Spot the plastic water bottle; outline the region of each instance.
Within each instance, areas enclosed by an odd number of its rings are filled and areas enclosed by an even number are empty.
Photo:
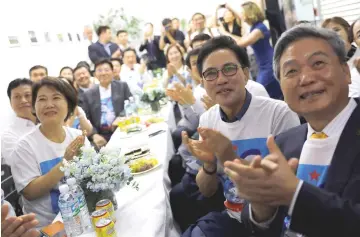
[[[78,236],[82,234],[81,220],[80,215],[80,211],[78,201],[69,191],[69,186],[66,184],[64,184],[59,187],[60,194],[58,204],[60,210],[64,225],[66,234],[69,237],[73,237]]]
[[[129,101],[131,106],[133,115],[136,115],[137,109],[137,105],[135,101],[134,97],[130,97],[129,100],[131,101]]]
[[[73,195],[78,201],[80,210],[81,224],[84,232],[87,232],[92,230],[92,225],[91,220],[88,209],[84,193],[80,186],[76,184],[76,179],[74,178],[71,178],[67,179],[67,184],[69,185],[70,191]]]
[[[132,111],[132,107],[129,101],[130,100],[125,100],[124,105],[126,116],[127,117],[131,117],[133,113]]]

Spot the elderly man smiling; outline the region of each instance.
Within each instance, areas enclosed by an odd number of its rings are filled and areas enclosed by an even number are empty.
[[[274,68],[281,85],[285,100],[291,109],[305,117],[308,123],[292,129],[278,136],[275,141],[271,136],[267,142],[270,154],[263,159],[256,157],[249,166],[240,160],[225,162],[225,171],[238,188],[239,195],[250,201],[249,207],[243,213],[243,223],[252,230],[252,236],[282,236],[282,231],[285,236],[334,236],[360,236],[360,111],[359,98],[354,99],[348,97],[348,85],[351,81],[349,68],[346,62],[346,55],[344,43],[335,33],[327,30],[303,26],[293,28],[282,35],[275,49],[274,62]],[[270,171],[263,168],[263,164],[268,161],[275,163],[274,170]]]

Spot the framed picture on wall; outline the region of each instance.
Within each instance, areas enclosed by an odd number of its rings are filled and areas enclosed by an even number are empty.
[[[20,44],[18,36],[8,36],[9,47],[20,47]]]
[[[44,36],[45,40],[46,43],[50,43],[51,42],[50,33],[48,32],[44,32]]]
[[[62,34],[60,32],[58,35],[57,33],[57,38],[60,43],[64,42],[64,39]]]
[[[35,31],[28,31],[29,38],[32,45],[34,45],[38,44],[38,39],[37,39]]]
[[[68,35],[69,42],[72,42],[72,38],[71,33],[67,33]]]
[[[80,34],[77,33],[76,35],[77,37],[77,39],[80,43],[81,41],[81,39]]]

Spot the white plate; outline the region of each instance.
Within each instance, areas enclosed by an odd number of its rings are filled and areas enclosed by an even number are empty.
[[[135,173],[130,173],[135,176],[137,175],[140,175],[151,171],[155,169],[161,165],[159,162],[158,164],[151,168],[147,170],[141,172]]]
[[[146,132],[149,129],[145,126],[143,125],[139,125],[143,128],[142,129],[141,131],[128,133],[124,132],[120,132],[119,137],[121,139],[129,138],[142,133]]]

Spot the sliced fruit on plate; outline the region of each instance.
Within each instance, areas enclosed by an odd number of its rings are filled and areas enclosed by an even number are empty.
[[[134,161],[129,165],[130,168],[132,173],[136,173],[143,172],[150,169],[154,167],[158,164],[158,160],[156,158],[152,157],[153,158],[141,158]]]

